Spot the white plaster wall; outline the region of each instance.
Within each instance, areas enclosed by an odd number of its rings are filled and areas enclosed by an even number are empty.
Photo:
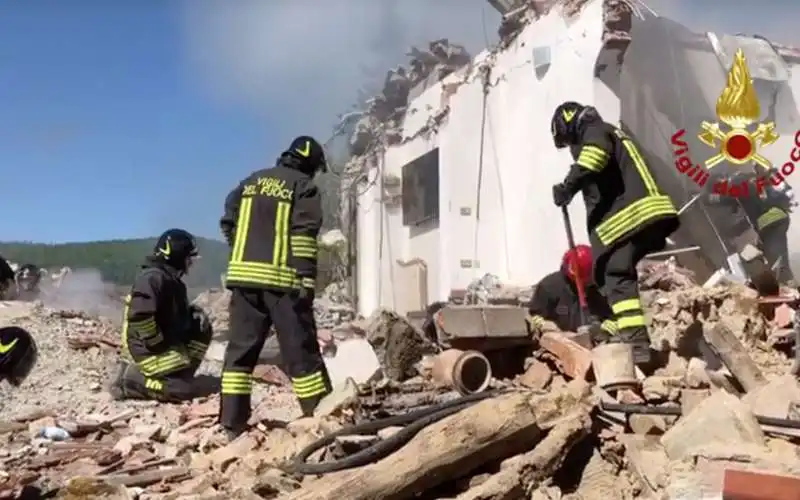
[[[597,106],[609,122],[619,120],[619,101],[602,83],[593,81],[594,62],[602,44],[602,0],[592,0],[578,17],[566,24],[557,9],[528,27],[506,51],[492,55],[478,55],[475,66],[488,57],[492,65],[491,88],[488,96],[482,159],[480,154],[483,101],[482,82],[476,67],[467,75],[452,75],[429,89],[411,103],[402,131],[408,142],[386,150],[383,169],[400,176],[402,166],[439,145],[440,149],[440,228],[421,232],[402,226],[402,209],[374,208],[375,192],[362,195],[359,206],[359,255],[359,284],[360,312],[367,315],[378,305],[391,307],[400,291],[392,286],[392,264],[400,259],[422,258],[428,265],[428,300],[444,300],[452,289],[465,288],[472,280],[489,272],[500,277],[504,282],[523,285],[532,284],[557,267],[567,246],[561,211],[552,204],[551,186],[564,178],[572,159],[567,151],[556,151],[552,144],[549,124],[554,108],[563,101],[573,100]],[[579,194],[570,208],[576,239],[587,242],[584,205]],[[533,47],[550,46],[552,65],[540,81],[533,71]],[[421,129],[447,104],[450,112],[436,133],[418,136]],[[442,85],[462,81],[455,94],[443,99]],[[472,262],[472,267],[462,267],[462,261]]]

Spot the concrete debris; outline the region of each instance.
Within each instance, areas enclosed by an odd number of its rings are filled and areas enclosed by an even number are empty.
[[[475,343],[469,352],[454,351],[395,312],[382,310],[363,320],[344,315],[318,334],[337,391],[322,400],[313,418],[299,418],[301,413],[278,359],[255,370],[251,430],[229,443],[217,427],[218,395],[178,405],[111,400],[102,388],[119,342],[118,318],[96,316],[79,310],[56,309],[37,302],[0,302],[0,322],[27,328],[37,337],[41,361],[25,384],[13,390],[1,385],[0,410],[0,499],[44,494],[58,498],[92,497],[157,499],[180,498],[360,498],[407,499],[422,491],[434,498],[471,499],[538,498],[718,498],[723,490],[743,491],[755,473],[779,492],[792,487],[800,474],[798,418],[800,380],[788,371],[792,360],[768,339],[787,324],[765,319],[764,301],[751,288],[731,283],[704,289],[673,262],[644,262],[640,284],[659,366],[638,375],[638,394],[619,398],[632,406],[629,414],[602,409],[615,399],[596,386],[591,347],[586,333],[547,331],[523,343]],[[289,474],[285,466],[308,444],[349,425],[453,402],[462,393],[481,392],[491,387],[500,391],[420,429],[403,447],[369,465],[318,477]],[[474,336],[491,338],[489,331],[506,331],[506,341],[520,332],[491,315],[502,313],[516,322],[529,287],[508,288],[489,275],[461,295],[462,304],[430,309],[429,320]],[[364,436],[339,435],[307,460],[312,463],[343,459],[404,435],[397,423]],[[228,293],[212,289],[197,297],[220,331],[226,330]],[[319,296],[322,307],[352,307],[343,285],[334,284]],[[444,312],[469,310],[479,311],[484,328],[458,327]],[[200,372],[215,375],[221,370],[218,356],[210,352]],[[459,377],[454,376],[459,360],[463,361]],[[797,300],[781,303],[794,310]],[[648,406],[644,415],[636,405]]]
[[[408,53],[409,61],[406,66],[399,66],[388,71],[380,93],[367,100],[363,110],[343,116],[341,129],[351,129],[348,140],[350,155],[357,160],[384,145],[392,145],[400,143],[403,139],[401,132],[402,123],[409,101],[427,88],[436,83],[455,71],[471,63],[472,57],[463,46],[452,43],[446,39],[431,41],[426,49],[412,47]],[[351,173],[360,173],[364,166],[361,161],[352,161],[344,170]],[[358,117],[351,128],[347,126],[354,116]]]
[[[521,286],[507,285],[502,283],[499,277],[491,274],[487,274],[482,277],[471,282],[465,291],[460,291],[454,290],[451,294],[451,300],[456,303],[473,305],[477,304],[510,305],[527,305],[533,293],[532,287],[528,286]]]

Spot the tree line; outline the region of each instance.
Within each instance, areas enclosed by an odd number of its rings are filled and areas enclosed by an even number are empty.
[[[50,244],[27,242],[0,242],[0,255],[6,259],[21,265],[30,263],[46,269],[59,270],[63,265],[74,269],[96,269],[102,274],[104,281],[120,285],[130,285],[145,261],[145,257],[151,254],[157,239],[153,238],[109,240],[103,241]],[[186,279],[187,286],[208,288],[220,286],[220,277],[226,268],[229,250],[227,244],[221,241],[198,237],[197,242],[201,258],[197,261]],[[323,248],[320,255],[320,268],[319,285],[322,287],[332,280],[332,255]]]

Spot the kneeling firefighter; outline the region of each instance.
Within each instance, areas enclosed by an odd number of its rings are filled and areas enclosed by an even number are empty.
[[[223,217],[220,221],[221,230],[232,248],[225,281],[227,288],[231,290],[229,342],[226,349],[223,368],[220,422],[231,438],[245,431],[251,412],[252,373],[267,336],[274,324],[286,372],[292,380],[292,387],[304,415],[311,416],[321,400],[332,391],[331,382],[320,352],[313,310],[313,304],[317,273],[318,236],[323,222],[320,192],[314,182],[315,175],[327,169],[323,146],[311,137],[302,136],[293,140],[288,149],[282,153],[274,168],[257,170],[244,179],[227,195]]]
[[[528,323],[530,330],[534,332],[541,329],[544,321],[552,321],[562,331],[577,332],[580,326],[589,326],[592,342],[596,344],[605,342],[617,333],[617,327],[613,319],[613,313],[607,301],[593,282],[592,273],[593,262],[591,248],[586,245],[578,245],[564,254],[561,269],[544,277],[536,286],[528,308]],[[583,283],[586,304],[591,318],[583,318],[583,313],[579,298],[578,283]],[[589,321],[588,325],[583,324],[584,319]]]
[[[20,300],[34,300],[39,296],[41,280],[46,271],[33,264],[26,264],[19,267],[15,274],[15,280],[17,291],[17,298]]]
[[[152,399],[167,402],[173,402],[191,399],[208,391],[194,376],[206,353],[213,334],[209,319],[203,310],[189,303],[186,286],[182,280],[198,255],[195,237],[181,229],[170,229],[160,236],[153,252],[136,278],[126,302],[123,316],[121,358],[117,372],[111,384],[110,392],[115,399]]]
[[[38,350],[35,341],[30,333],[24,329],[14,326],[0,328],[0,380],[4,380],[14,387],[20,386],[36,365],[38,357]]]
[[[562,183],[553,186],[554,203],[561,207],[568,205],[578,192],[582,192],[587,214],[587,222],[594,259],[594,278],[610,302],[618,332],[610,338],[611,342],[632,343],[634,362],[638,364],[650,364],[650,341],[639,296],[637,263],[649,253],[665,248],[667,237],[679,227],[678,213],[670,197],[660,191],[638,147],[624,131],[614,125],[604,122],[595,108],[574,102],[566,102],[557,107],[551,121],[551,130],[556,149],[570,148],[574,161]]]

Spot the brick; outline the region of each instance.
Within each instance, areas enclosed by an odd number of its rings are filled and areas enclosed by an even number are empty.
[[[764,472],[729,469],[724,471],[722,500],[796,500],[800,498],[800,477],[781,475]]]
[[[662,436],[661,442],[671,460],[682,460],[692,456],[694,452],[710,446],[721,444],[736,445],[753,445],[765,448],[765,437],[758,423],[747,405],[736,397],[724,391],[718,391],[699,403],[692,411],[682,418]]]
[[[518,378],[518,382],[522,385],[529,388],[537,390],[542,390],[548,387],[552,380],[553,374],[547,364],[537,360],[534,360],[530,367]]]
[[[554,356],[557,360],[559,367],[564,374],[574,379],[585,379],[591,367],[592,361],[592,355],[590,350],[582,346],[563,333],[548,332],[543,334],[540,339],[540,343],[541,347]]]

